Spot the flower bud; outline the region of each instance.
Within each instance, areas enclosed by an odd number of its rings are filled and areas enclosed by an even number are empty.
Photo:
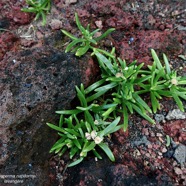
[[[85,136],[87,140],[91,140],[91,137],[90,133],[86,132],[85,135]]]
[[[94,129],[91,133],[92,140],[93,139],[95,139],[97,135],[97,133]]]
[[[171,83],[174,85],[178,85],[178,82],[176,78],[172,78],[174,79],[171,79]]]
[[[123,74],[120,72],[118,72],[118,74],[117,72],[115,76],[118,78],[123,77]]]
[[[97,138],[96,136],[94,140],[95,144],[98,144],[102,142],[103,140],[103,138],[99,137],[98,135]]]
[[[94,122],[95,125],[98,125],[99,123],[98,119],[97,121],[96,119]]]

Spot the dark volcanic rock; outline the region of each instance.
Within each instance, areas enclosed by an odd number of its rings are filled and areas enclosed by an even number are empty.
[[[166,174],[162,175],[162,177],[161,181],[158,181],[157,177],[158,177],[157,173],[155,171],[149,172],[148,173],[143,170],[143,166],[142,164],[136,165],[131,162],[125,163],[114,163],[116,164],[110,163],[108,159],[104,158],[103,160],[96,162],[92,159],[83,162],[82,164],[72,168],[68,168],[70,169],[68,171],[67,169],[68,179],[65,180],[64,185],[67,186],[80,186],[78,185],[87,186],[96,186],[94,185],[101,186],[143,186],[141,185],[146,186],[167,185],[172,186],[172,185],[169,181],[169,180],[166,176]],[[165,177],[164,179],[163,181],[163,177]]]
[[[0,162],[1,170],[0,175],[24,175],[35,175],[34,179],[30,183],[30,178],[19,179],[24,181],[23,185],[25,185],[28,180],[29,185],[43,185],[44,182],[49,183],[47,173],[48,160],[50,157],[49,150],[57,138],[57,134],[46,125],[46,122],[54,122],[56,118],[55,110],[60,110],[65,108],[69,108],[71,102],[74,98],[76,94],[75,89],[75,85],[79,85],[82,81],[88,83],[83,74],[86,76],[91,74],[91,68],[83,61],[91,61],[85,58],[78,59],[73,56],[47,46],[48,47],[44,47],[21,51],[18,53],[8,55],[0,64],[0,72],[1,76],[0,85],[0,129]],[[5,179],[1,178],[0,183],[4,183]]]

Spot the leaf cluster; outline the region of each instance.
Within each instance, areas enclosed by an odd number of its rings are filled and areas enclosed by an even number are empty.
[[[143,83],[142,81],[139,85],[144,89],[138,92],[139,93],[150,93],[151,102],[153,111],[155,114],[159,108],[160,110],[160,105],[159,101],[163,96],[166,97],[172,97],[175,101],[177,104],[180,110],[184,112],[184,107],[181,99],[186,100],[186,88],[182,85],[186,85],[186,77],[178,76],[176,71],[175,70],[171,70],[170,65],[167,58],[165,54],[163,54],[163,60],[165,64],[164,67],[161,63],[155,51],[152,48],[151,52],[154,62],[152,66],[148,66],[148,70],[144,71],[144,76],[150,77],[147,82]]]
[[[158,57],[155,51],[151,49],[152,56],[154,61],[153,64],[148,66],[148,69],[142,69],[143,63],[137,65],[135,61],[127,66],[126,61],[119,58],[112,57],[107,57],[97,51],[97,49],[93,49],[93,54],[97,57],[100,67],[102,71],[102,79],[100,82],[105,82],[102,84],[93,91],[97,92],[88,99],[91,101],[98,98],[101,95],[109,94],[109,98],[104,101],[113,105],[113,107],[108,109],[104,114],[103,112],[104,119],[110,118],[112,112],[112,117],[117,117],[118,113],[122,113],[124,119],[123,126],[125,132],[128,126],[128,122],[129,114],[136,112],[151,123],[155,125],[155,121],[148,115],[152,113],[156,113],[160,106],[159,100],[163,97],[172,97],[176,102],[180,110],[184,111],[182,99],[186,100],[186,88],[181,85],[186,85],[186,77],[177,76],[177,72],[171,69],[167,58],[165,54],[163,54],[163,57],[165,65],[163,66]],[[150,94],[150,102],[152,106],[152,110],[149,106],[142,98],[142,94],[146,94]],[[114,56],[114,49],[110,52]]]
[[[110,29],[97,39],[92,36],[100,29],[90,32],[89,24],[86,29],[80,24],[77,14],[75,14],[77,25],[82,34],[82,38],[78,38],[63,30],[62,32],[73,40],[67,47],[66,52],[71,50],[75,52],[77,56],[83,56],[90,48],[92,51],[92,55],[96,57],[101,71],[101,79],[85,89],[82,83],[79,89],[76,85],[77,96],[79,100],[79,106],[72,110],[68,110],[56,111],[56,113],[61,115],[58,127],[57,126],[48,122],[48,126],[58,131],[60,138],[54,145],[51,150],[51,152],[59,153],[61,156],[66,150],[70,150],[70,160],[74,157],[79,157],[68,166],[73,166],[81,162],[86,157],[88,152],[92,151],[97,158],[101,159],[101,157],[97,150],[97,146],[104,151],[112,162],[114,161],[114,157],[106,142],[106,140],[111,133],[115,132],[121,128],[126,131],[128,127],[129,119],[130,114],[137,113],[154,125],[156,123],[150,116],[160,108],[160,100],[164,97],[172,97],[177,104],[180,110],[184,111],[182,100],[186,100],[186,77],[178,76],[176,71],[171,69],[167,58],[165,54],[163,54],[163,62],[162,64],[155,51],[151,49],[153,63],[145,69],[143,67],[143,63],[139,64],[135,61],[129,64],[126,63],[126,61],[116,57],[115,48],[112,48],[110,53],[94,46],[101,39],[105,37],[115,29]],[[143,97],[149,94],[149,100],[144,100]]]
[[[98,152],[96,148],[98,147],[104,151],[107,155],[111,161],[115,161],[114,155],[112,153],[105,140],[110,134],[120,129],[122,125],[118,125],[119,121],[120,121],[120,117],[118,117],[111,122],[103,120],[102,116],[100,114],[106,109],[110,107],[110,105],[104,105],[100,106],[94,103],[88,104],[87,100],[86,95],[87,90],[84,90],[84,87],[81,83],[80,90],[76,85],[77,96],[80,102],[80,106],[78,106],[73,110],[68,110],[56,111],[56,113],[61,115],[58,126],[50,123],[46,124],[53,129],[58,131],[60,138],[53,146],[50,151],[51,152],[58,153],[60,156],[69,149],[69,155],[71,160],[76,154],[78,158],[67,166],[71,167],[81,162],[86,157],[88,152],[92,151],[97,158],[102,159],[101,155]]]
[[[107,109],[102,115],[104,119],[116,117],[122,114],[124,119],[123,126],[124,131],[126,131],[128,126],[129,114],[136,112],[150,122],[154,124],[154,120],[148,116],[147,112],[152,113],[151,109],[141,97],[137,90],[140,89],[140,83],[145,83],[151,76],[143,76],[143,70],[141,70],[144,64],[137,65],[135,61],[127,66],[126,61],[119,58],[109,58],[100,53],[95,50],[93,53],[97,57],[100,67],[102,70],[102,78],[103,84],[95,89],[96,94],[91,97],[91,100],[98,98],[97,95],[109,94],[108,98],[104,101],[114,106]],[[111,53],[114,55],[114,48]]]
[[[41,17],[42,17],[42,21],[43,27],[46,23],[46,14],[48,14],[51,8],[51,0],[26,0],[26,3],[29,5],[27,6],[29,7],[20,9],[25,12],[34,13],[36,14],[35,19],[36,20],[37,20]]]
[[[68,32],[64,30],[61,31],[67,36],[72,39],[72,43],[71,41],[66,48],[65,52],[69,52],[71,49],[73,53],[74,51],[75,53],[75,55],[80,57],[81,56],[85,54],[88,50],[93,48],[93,47],[97,45],[100,40],[106,37],[112,32],[116,29],[112,28],[109,29],[104,33],[100,36],[99,37],[95,37],[95,34],[101,30],[99,29],[97,29],[91,32],[90,29],[90,25],[88,24],[86,28],[83,27],[79,20],[77,13],[75,13],[75,18],[77,26],[82,35],[82,37],[80,38],[75,37],[75,36]]]

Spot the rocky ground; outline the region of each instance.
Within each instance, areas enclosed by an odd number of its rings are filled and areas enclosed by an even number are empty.
[[[74,86],[83,82],[86,86],[94,82],[99,75],[99,70],[96,62],[88,55],[82,58],[77,58],[72,54],[65,54],[64,50],[69,40],[61,33],[60,29],[64,29],[76,35],[78,31],[74,20],[74,13],[77,12],[81,21],[85,25],[90,22],[92,29],[99,28],[103,31],[113,26],[117,31],[100,43],[100,47],[110,50],[112,46],[116,47],[117,55],[127,60],[128,63],[137,59],[139,63],[143,62],[147,65],[152,63],[150,52],[150,48],[154,48],[160,57],[164,52],[170,60],[170,65],[182,75],[186,75],[186,62],[184,58],[186,54],[186,0],[137,0],[80,0],[53,0],[51,12],[47,17],[47,24],[42,27],[42,21],[34,21],[34,15],[22,12],[19,10],[26,5],[24,0],[1,0],[0,7],[0,85],[0,185],[15,185],[12,183],[5,183],[6,180],[23,180],[19,185],[70,186],[78,185],[83,186],[124,186],[141,185],[148,186],[165,185],[169,186],[180,185],[186,185],[186,113],[180,112],[172,99],[163,99],[161,103],[161,110],[153,116],[157,124],[153,126],[135,114],[130,117],[129,130],[125,133],[121,130],[112,135],[109,144],[116,158],[116,163],[111,163],[103,154],[104,160],[95,161],[91,154],[84,162],[75,167],[67,169],[68,157],[67,153],[60,159],[52,154],[47,153],[57,138],[57,134],[46,126],[45,122],[55,122],[58,118],[54,115],[55,110],[70,108],[75,97]],[[5,178],[5,175],[17,175],[17,178]],[[171,141],[169,145],[167,136],[170,136]],[[28,176],[21,179],[21,175]],[[183,103],[186,109],[186,102]]]

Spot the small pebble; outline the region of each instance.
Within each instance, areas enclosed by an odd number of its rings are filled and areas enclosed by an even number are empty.
[[[150,135],[151,137],[155,137],[155,136],[154,132],[151,132]]]
[[[164,143],[164,140],[160,137],[158,138],[161,143]]]
[[[168,152],[167,151],[167,149],[165,147],[162,149],[162,153]]]
[[[146,153],[146,157],[150,158],[152,156],[148,153]]]
[[[160,133],[157,133],[156,135],[157,137],[161,137],[164,136]]]
[[[148,128],[143,128],[142,131],[143,134],[147,136],[149,136],[149,133]]]
[[[144,165],[147,166],[149,165],[149,162],[148,161],[144,161]]]
[[[148,144],[147,147],[150,149],[152,149],[152,144]]]
[[[134,152],[134,156],[141,156],[141,154],[139,150],[137,148]]]
[[[157,122],[156,127],[159,129],[163,129],[163,127],[159,124]]]
[[[140,150],[140,152],[143,156],[146,152],[144,150]]]
[[[59,172],[62,172],[63,171],[63,167],[60,167],[59,170]]]
[[[100,19],[99,21],[95,21],[96,26],[100,29],[104,28],[103,27],[102,22]]]
[[[181,169],[177,167],[175,167],[174,170],[177,175],[181,175],[183,173]]]
[[[173,166],[176,166],[177,164],[177,162],[175,160],[173,163]]]
[[[157,144],[153,144],[153,148],[156,149],[157,149],[161,146]]]
[[[62,28],[62,22],[60,20],[54,19],[53,19],[50,24],[50,25],[53,31],[54,30],[58,30]]]
[[[159,167],[159,163],[157,162],[155,162],[154,165],[155,167]]]
[[[68,4],[72,4],[77,2],[77,0],[66,0],[65,3]]]

